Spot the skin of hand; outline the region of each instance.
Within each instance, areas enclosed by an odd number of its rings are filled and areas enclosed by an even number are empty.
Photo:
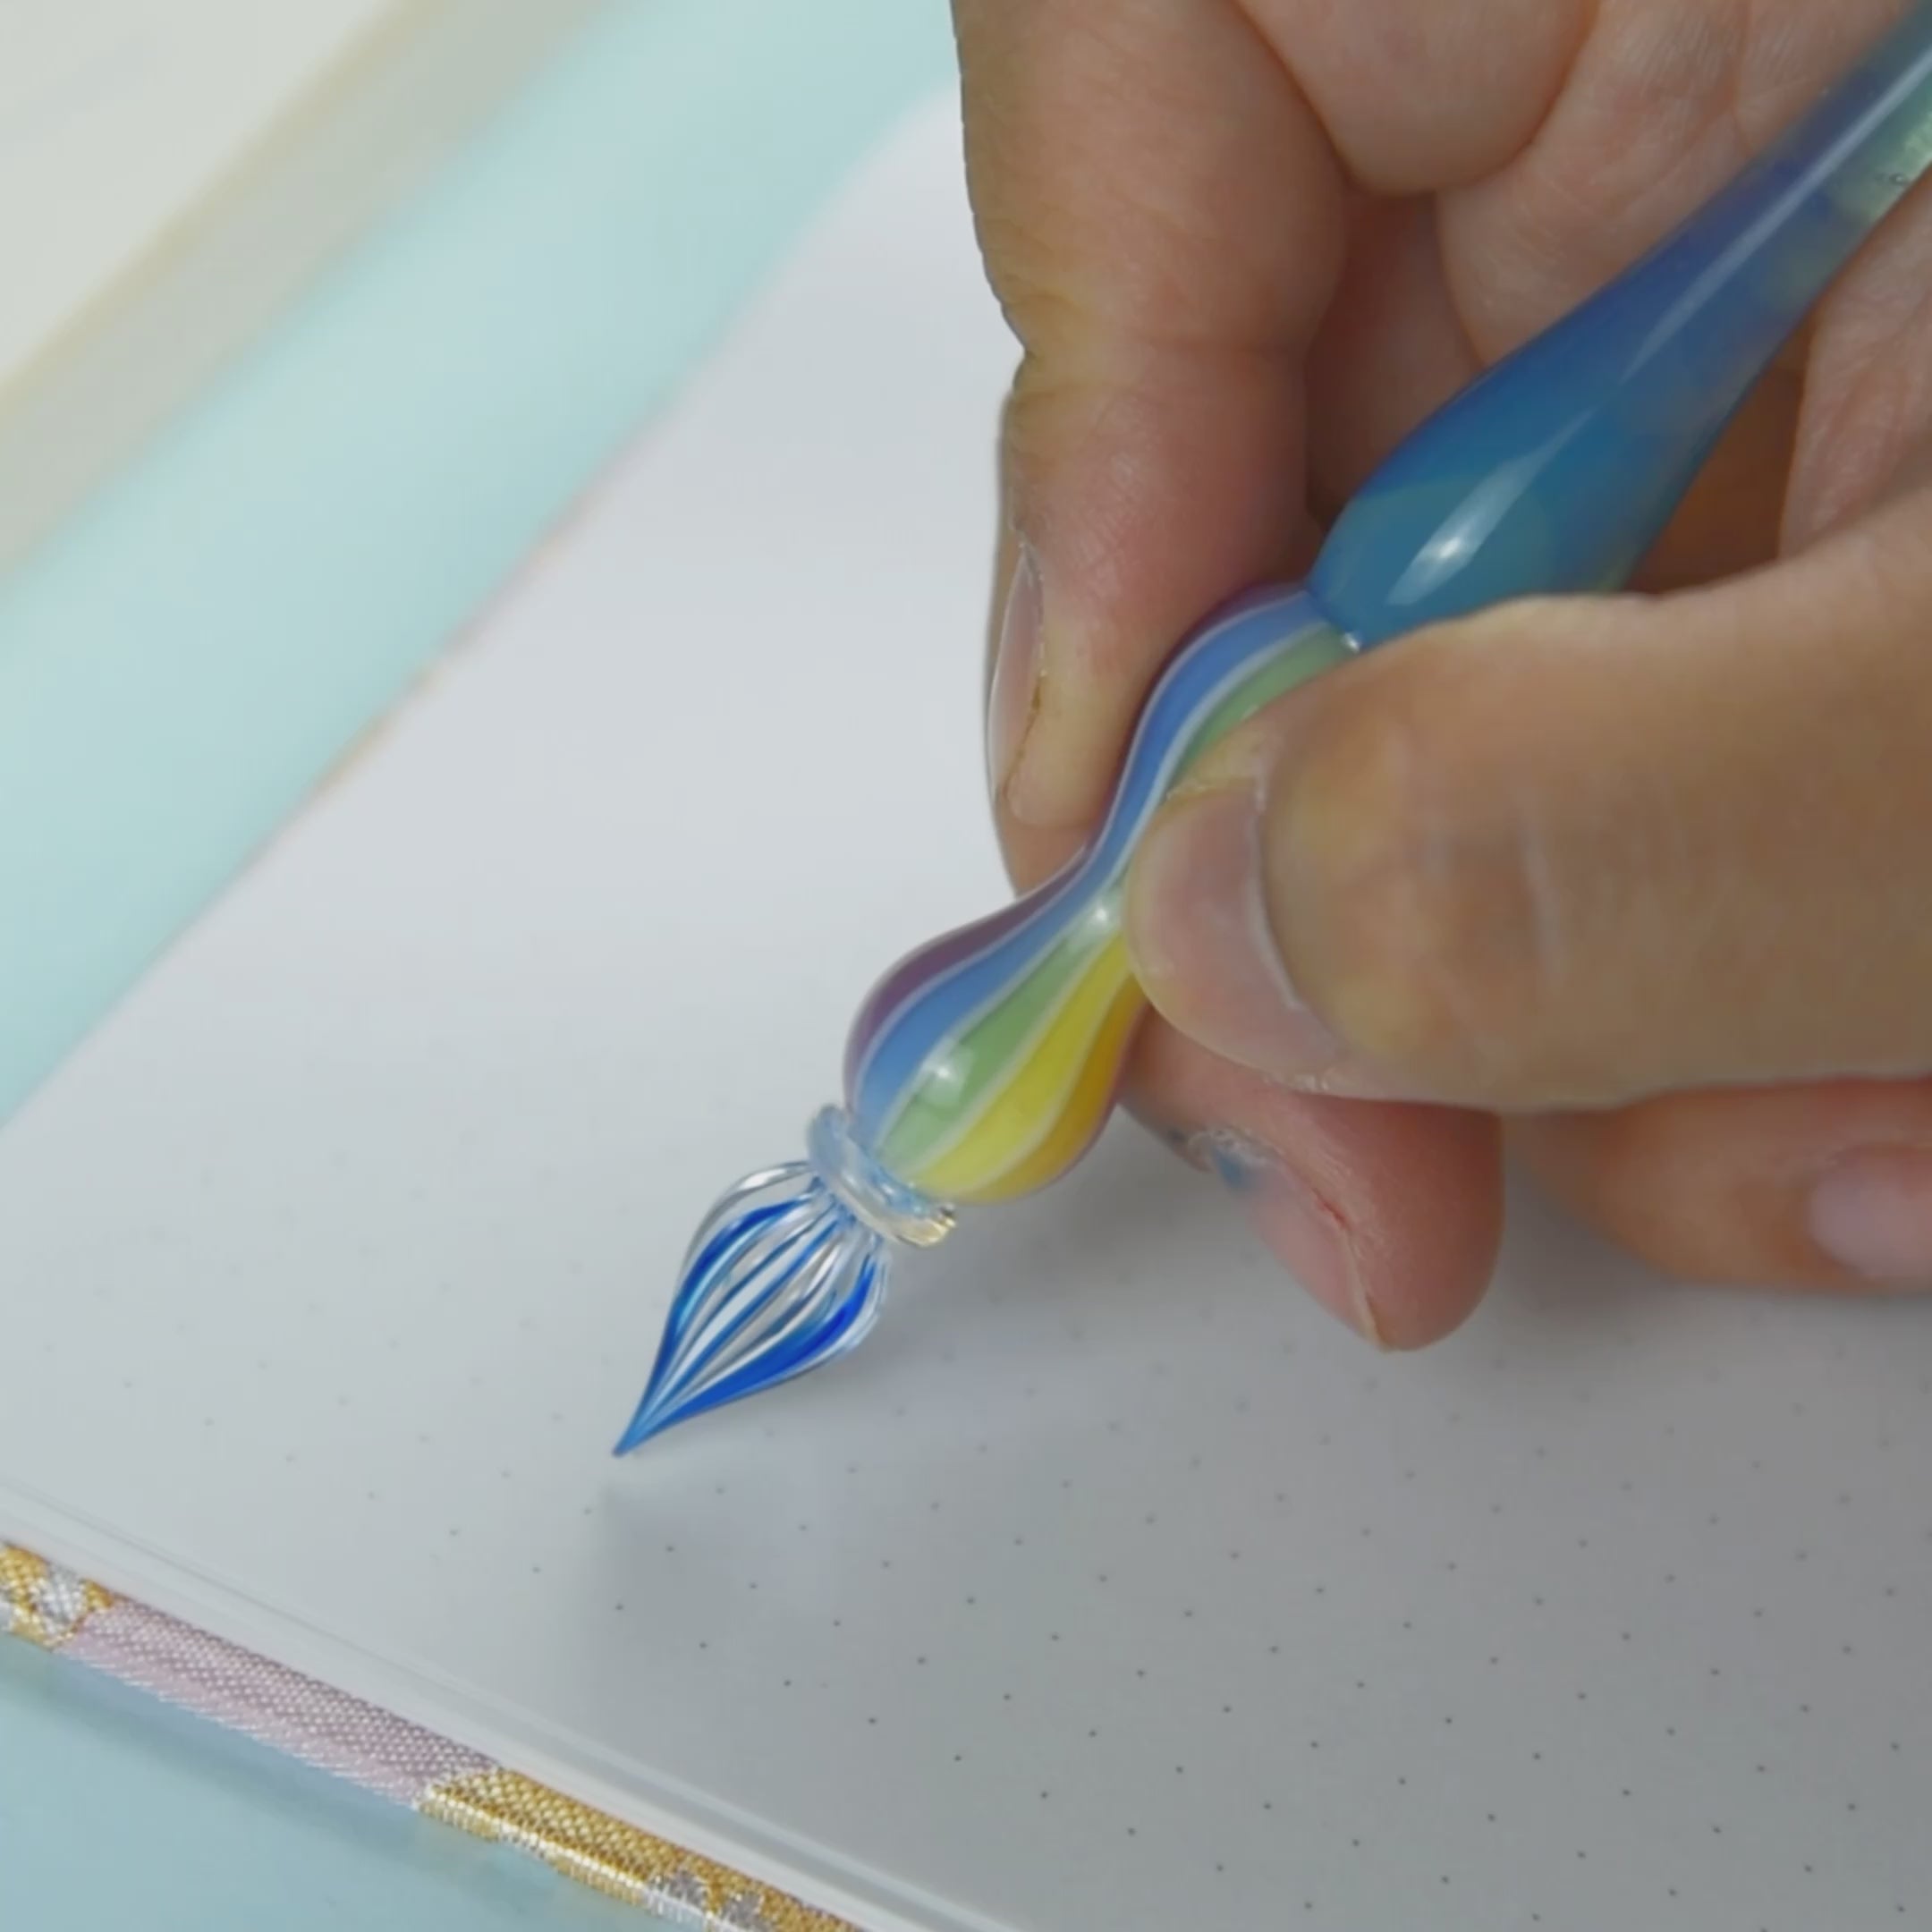
[[[1691,1278],[1836,1290],[1932,1286],[1932,197],[1915,193],[1873,239],[1748,405],[1629,597],[1525,602],[1400,640],[1286,697],[1211,757],[1149,834],[1130,886],[1129,943],[1157,1011],[1130,1072],[1129,1106],[1237,1191],[1261,1235],[1319,1301],[1384,1347],[1419,1347],[1455,1328],[1485,1291],[1500,1237],[1504,1140],[1562,1202],[1644,1259]],[[1893,0],[955,0],[972,200],[992,283],[1024,352],[1001,428],[1002,520],[988,691],[988,758],[998,828],[1017,884],[1045,877],[1093,826],[1148,686],[1189,626],[1233,589],[1302,573],[1332,513],[1406,431],[1472,376],[1568,310],[1693,211],[1905,9]]]

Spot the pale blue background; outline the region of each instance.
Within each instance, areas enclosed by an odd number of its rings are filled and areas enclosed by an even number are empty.
[[[671,390],[808,215],[894,115],[949,72],[945,0],[617,0],[451,172],[394,217],[0,592],[0,1119],[20,1102],[387,704]],[[0,1921],[54,1932],[140,1924],[143,1932],[496,1932],[496,1928],[644,1926],[644,1915],[591,1895],[525,1857],[419,1818],[10,1639],[0,1639]]]

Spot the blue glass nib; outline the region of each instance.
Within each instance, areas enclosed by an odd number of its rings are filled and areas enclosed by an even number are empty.
[[[876,1168],[852,1141],[843,1116],[829,1109],[812,1126],[811,1158],[750,1176],[724,1196],[702,1224],[690,1248],[646,1393],[614,1453],[623,1456],[676,1424],[822,1366],[854,1348],[869,1331],[882,1306],[892,1245],[931,1246],[953,1225],[950,1213],[911,1194]]]

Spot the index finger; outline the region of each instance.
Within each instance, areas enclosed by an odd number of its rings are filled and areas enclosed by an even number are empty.
[[[1025,352],[1004,428],[1003,479],[1012,535],[1003,566],[1004,650],[994,684],[990,756],[1010,846],[1022,877],[1051,865],[1098,809],[1132,717],[1157,668],[1191,623],[1233,588],[1295,564],[1306,537],[1301,360],[1340,272],[1343,182],[1325,134],[1286,69],[1240,9],[1221,0],[954,0],[964,83],[968,163],[979,233],[995,289]]]

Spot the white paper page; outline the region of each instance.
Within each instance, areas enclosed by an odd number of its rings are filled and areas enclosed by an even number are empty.
[[[975,728],[996,400],[1013,356],[973,257],[952,122],[942,108],[908,130],[825,225],[755,317],[445,674],[0,1138],[0,1528],[889,1932],[1191,1932],[1215,1926],[1462,1932],[1873,1932],[1925,1921],[1932,1853],[1920,1815],[1932,1751],[1932,1308],[1815,1305],[1674,1288],[1523,1209],[1495,1300],[1460,1338],[1420,1359],[1376,1360],[1264,1264],[1212,1188],[1123,1131],[1065,1188],[987,1218],[905,1272],[877,1335],[852,1360],[612,1463],[693,1219],[741,1171],[794,1155],[860,994],[898,950],[997,901]]]
[[[0,258],[8,265],[0,307],[0,394],[74,319],[133,267],[174,224],[191,215],[238,163],[368,35],[411,0],[0,0]]]

